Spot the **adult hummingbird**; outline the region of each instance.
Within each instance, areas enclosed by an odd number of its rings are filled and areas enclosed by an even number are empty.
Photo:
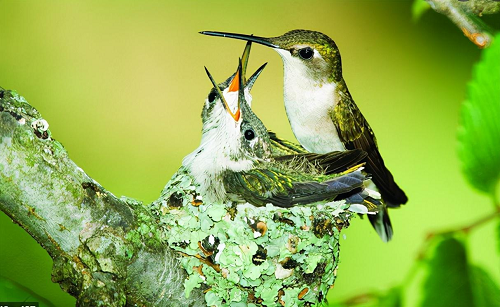
[[[322,155],[314,154],[297,154],[275,158],[271,150],[272,144],[268,131],[259,118],[255,115],[246,101],[246,87],[253,83],[261,71],[262,67],[245,84],[241,62],[231,81],[222,83],[222,89],[214,80],[208,71],[206,71],[214,87],[205,101],[201,145],[183,160],[183,166],[189,170],[199,187],[198,190],[205,200],[212,202],[231,200],[245,202],[260,206],[270,203],[282,207],[288,207],[299,204],[345,199],[350,203],[358,203],[365,206],[372,212],[378,210],[379,201],[365,189],[363,184],[368,178],[362,170],[361,160],[367,155],[361,150],[331,153]],[[332,167],[332,160],[342,162]],[[341,169],[346,171],[340,173]]]
[[[331,38],[320,32],[305,30],[293,30],[280,36],[267,38],[250,35],[220,32],[205,31],[200,34],[240,39],[258,43],[272,48],[280,54],[284,64],[284,99],[287,115],[294,134],[301,145],[310,152],[325,153],[337,150],[343,150],[362,149],[368,153],[366,160],[366,171],[372,174],[372,180],[380,192],[385,203],[389,207],[398,207],[408,201],[404,192],[395,182],[392,175],[385,165],[384,161],[378,149],[375,134],[355,103],[342,76],[341,56],[337,46]],[[374,216],[369,216],[370,221],[382,240],[386,242],[392,238],[393,230],[386,208]]]

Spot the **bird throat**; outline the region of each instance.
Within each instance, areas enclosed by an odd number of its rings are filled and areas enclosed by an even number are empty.
[[[337,130],[330,115],[338,101],[336,87],[336,83],[325,80],[322,82],[314,80],[302,74],[298,74],[290,68],[287,68],[285,63],[284,80],[284,99],[286,112],[294,134],[300,144],[310,152],[321,153],[327,153],[333,151],[344,151],[345,147],[339,138]]]
[[[193,177],[199,188],[200,193],[207,201],[220,202],[224,201],[227,196],[222,180],[222,173],[227,170],[234,171],[242,171],[250,169],[254,165],[252,161],[244,157],[239,157],[238,154],[240,145],[240,130],[231,117],[227,115],[227,111],[222,107],[218,107],[214,109],[211,119],[205,122],[203,129],[203,134],[200,146],[183,160],[183,166],[186,167]]]

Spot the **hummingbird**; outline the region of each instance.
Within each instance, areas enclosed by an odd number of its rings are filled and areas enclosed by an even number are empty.
[[[391,173],[387,168],[379,151],[375,135],[367,121],[355,103],[348,89],[342,74],[341,56],[338,47],[332,39],[323,33],[307,30],[292,30],[280,36],[274,37],[264,37],[224,32],[202,31],[201,34],[239,39],[253,42],[273,48],[282,58],[284,65],[284,99],[286,112],[293,132],[300,144],[309,152],[323,153],[357,149],[361,149],[367,152],[366,163],[366,171],[372,175],[372,181],[381,194],[385,204],[389,207],[394,208],[406,203],[408,199],[404,192],[396,183]],[[378,214],[369,216],[369,220],[383,241],[387,242],[392,238],[393,232],[392,225],[385,207]]]
[[[201,145],[183,160],[183,166],[190,171],[199,187],[200,194],[210,202],[220,202],[227,201],[248,202],[256,206],[261,206],[271,203],[280,207],[288,207],[301,204],[344,199],[349,202],[365,205],[369,211],[376,212],[380,203],[370,192],[365,190],[363,184],[369,177],[362,171],[363,167],[361,160],[367,156],[363,150],[357,150],[324,154],[302,154],[274,157],[271,150],[272,144],[268,131],[264,125],[251,109],[246,100],[248,91],[245,87],[251,86],[262,70],[263,66],[245,83],[241,59],[237,72],[226,81],[218,85],[205,67],[206,72],[213,85],[204,105],[204,115]],[[332,161],[343,161],[332,167]],[[348,169],[340,173],[340,169]]]

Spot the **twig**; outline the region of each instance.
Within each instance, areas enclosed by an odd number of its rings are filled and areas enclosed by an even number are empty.
[[[481,48],[486,48],[492,43],[492,36],[486,28],[488,28],[474,15],[481,16],[484,14],[489,14],[498,13],[500,10],[500,2],[496,1],[478,0],[463,1],[455,0],[426,0],[435,11],[446,16],[461,29],[465,36],[469,38],[476,45]]]
[[[497,203],[493,212],[477,220],[466,226],[461,227],[454,229],[443,231],[437,231],[427,234],[426,238],[424,242],[424,246],[423,246],[418,254],[417,258],[418,260],[423,259],[426,253],[428,246],[429,242],[434,238],[438,236],[448,236],[457,233],[461,233],[468,234],[472,230],[477,227],[491,220],[500,215],[500,207]]]
[[[379,294],[371,292],[372,293],[363,293],[352,297],[342,302],[342,305],[349,306],[354,306],[368,302],[379,297]]]

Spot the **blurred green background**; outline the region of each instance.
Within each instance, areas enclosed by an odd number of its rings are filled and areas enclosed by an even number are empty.
[[[398,184],[405,190],[411,201],[402,209],[390,211],[396,235],[390,244],[382,243],[367,221],[354,220],[341,244],[341,262],[335,287],[328,293],[331,301],[346,299],[361,293],[387,289],[402,282],[415,260],[427,232],[464,225],[491,212],[490,200],[470,189],[461,173],[456,152],[456,136],[459,113],[473,65],[480,57],[480,51],[445,17],[430,10],[416,24],[411,17],[411,1],[159,1],[105,0],[77,1],[0,0],[0,87],[16,90],[38,109],[49,124],[54,137],[66,147],[72,159],[92,177],[117,196],[124,195],[149,202],[157,198],[164,185],[181,164],[182,158],[198,146],[200,138],[202,104],[211,86],[202,66],[206,65],[219,82],[235,71],[244,42],[199,35],[200,30],[215,30],[269,36],[279,35],[292,29],[303,28],[321,31],[335,40],[342,54],[344,77],[355,100],[376,133],[381,151]],[[0,275],[12,279],[46,298],[57,306],[72,306],[76,301],[50,281],[51,258],[33,239],[4,214],[0,212]],[[265,47],[254,45],[249,70],[253,71],[264,62],[270,63],[253,89],[253,108],[268,127],[282,137],[294,140],[282,103],[282,64],[279,55]],[[470,262],[481,265],[499,282],[500,278],[500,263],[492,234],[495,224],[488,223],[473,232],[468,239]],[[406,289],[405,306],[416,306],[420,300],[422,272]],[[498,16],[488,16],[488,21],[499,27]]]

